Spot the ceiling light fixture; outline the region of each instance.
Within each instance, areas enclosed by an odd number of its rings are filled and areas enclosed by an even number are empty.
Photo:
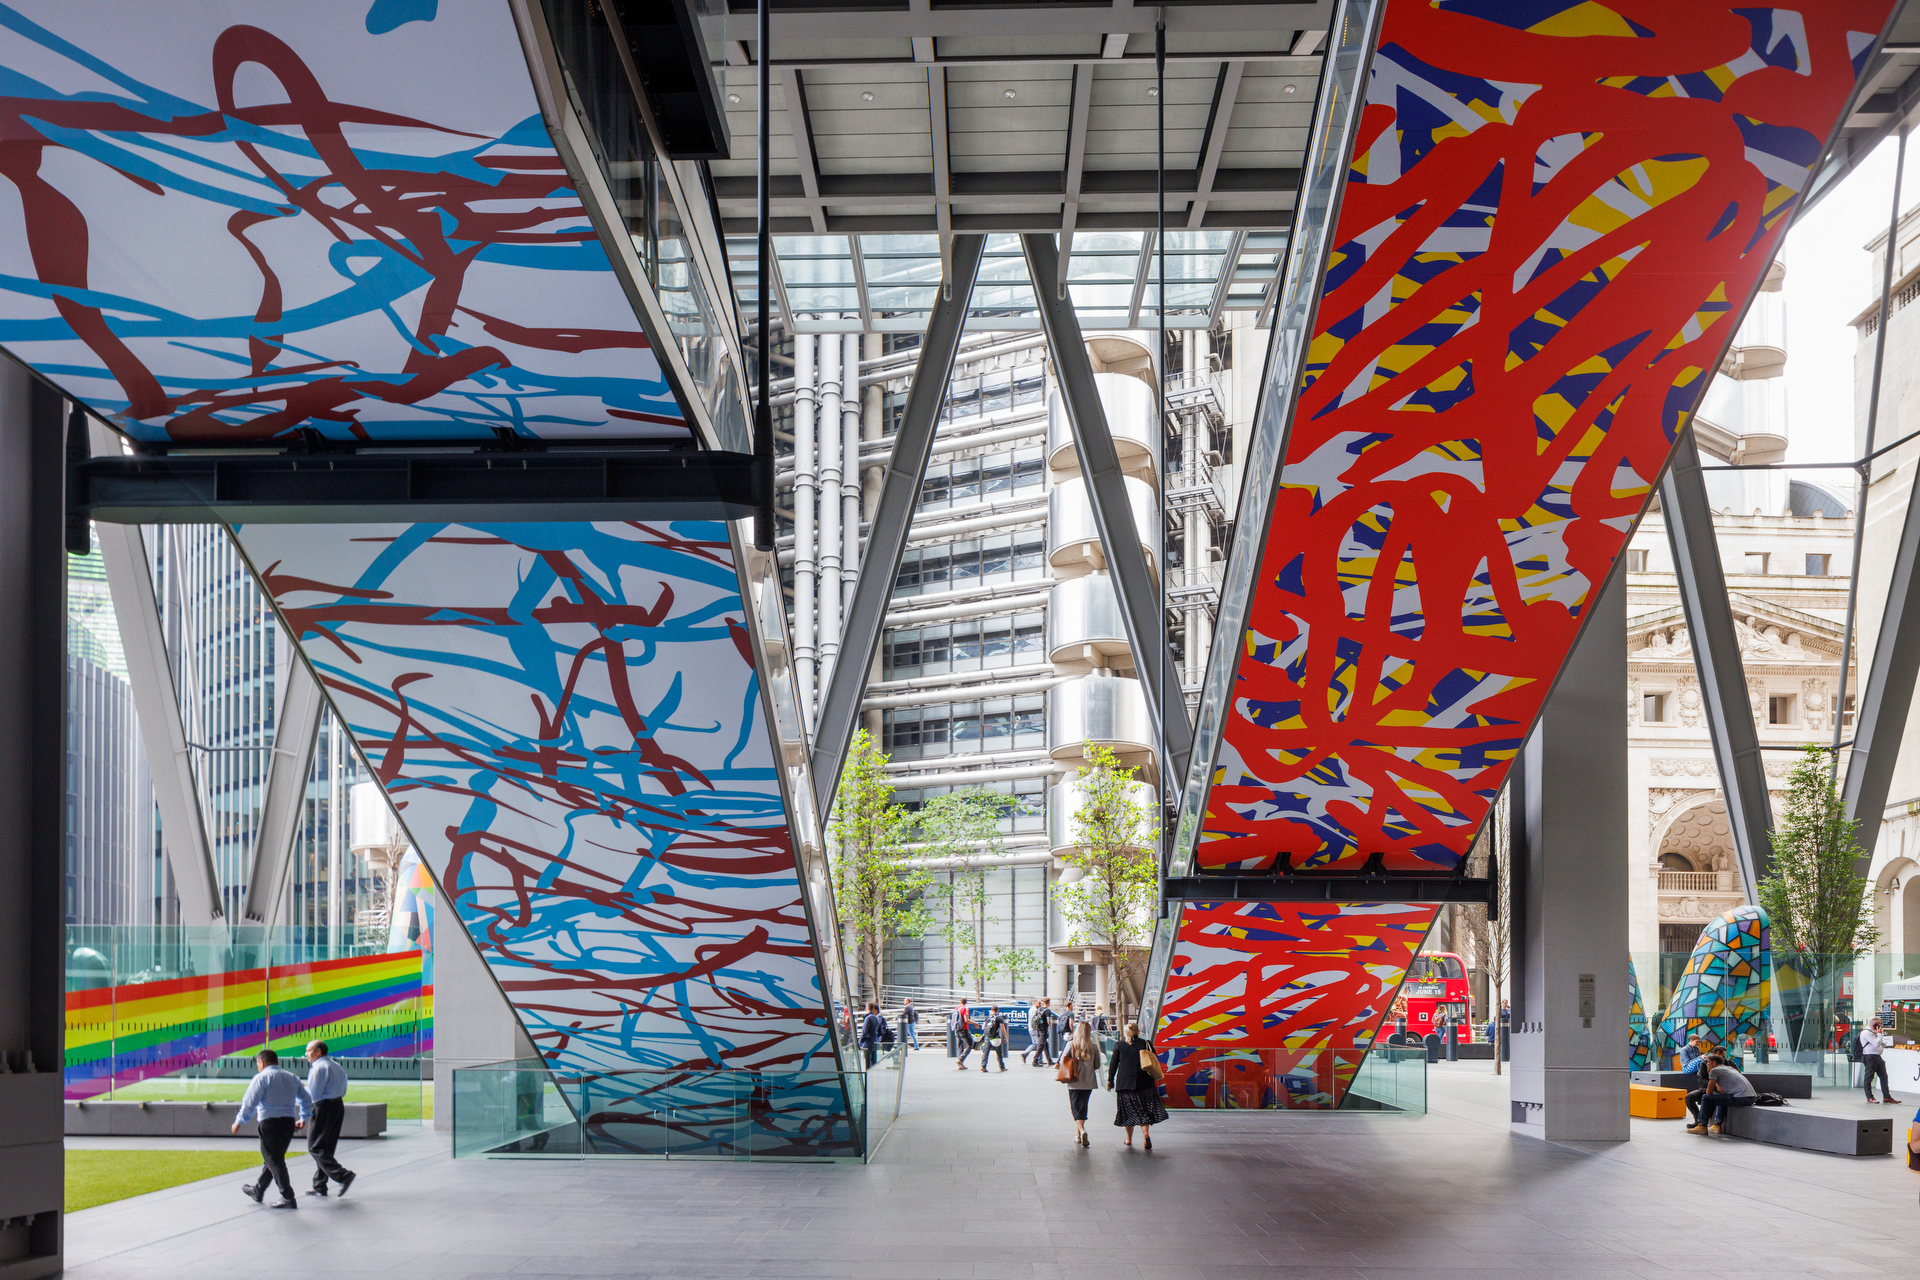
[[[1150,87],[1146,90],[1149,97],[1157,97],[1159,93],[1158,87]]]
[[[1296,93],[1298,87],[1292,84],[1289,84],[1283,87],[1283,93],[1289,95]]]
[[[871,90],[861,92],[861,99],[866,102],[873,102],[875,95]]]
[[[736,93],[728,93],[728,101],[732,104],[738,104],[741,100],[740,95]]]
[[[1003,97],[1007,99],[1013,99],[1017,97],[1016,89],[1008,88],[1003,91]]]

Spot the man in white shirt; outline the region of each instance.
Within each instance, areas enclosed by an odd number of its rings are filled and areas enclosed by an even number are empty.
[[[1860,1041],[1866,1099],[1871,1104],[1882,1100],[1874,1097],[1874,1078],[1878,1076],[1885,1102],[1890,1104],[1899,1101],[1892,1098],[1889,1078],[1883,1055],[1889,1044],[1883,1032],[1881,1020],[1876,1017],[1871,1019],[1867,1028],[1861,1032]]]
[[[313,1106],[305,1085],[294,1075],[280,1068],[277,1052],[265,1048],[256,1055],[257,1074],[248,1085],[231,1132],[237,1134],[240,1124],[256,1120],[264,1167],[256,1184],[243,1184],[243,1192],[256,1203],[263,1203],[269,1182],[277,1184],[282,1197],[272,1208],[297,1208],[285,1160],[285,1153],[295,1131],[304,1126]]]
[[[348,1084],[344,1069],[329,1056],[326,1042],[315,1040],[306,1046],[306,1057],[311,1066],[306,1088],[313,1101],[313,1122],[308,1131],[309,1154],[315,1165],[312,1193],[323,1198],[327,1196],[329,1178],[339,1184],[339,1195],[345,1195],[357,1175],[341,1166],[335,1155],[344,1116],[344,1098]]]

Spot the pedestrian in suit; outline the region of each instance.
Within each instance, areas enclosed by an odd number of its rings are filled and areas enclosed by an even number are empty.
[[[257,1183],[243,1185],[243,1190],[256,1204],[263,1203],[268,1184],[277,1183],[282,1197],[273,1208],[297,1209],[284,1156],[295,1132],[304,1126],[313,1106],[305,1085],[293,1074],[280,1068],[277,1052],[264,1048],[255,1057],[259,1070],[246,1089],[239,1112],[230,1132],[237,1133],[241,1123],[257,1120],[263,1168]]]
[[[876,1065],[878,1051],[886,1030],[886,1024],[875,1003],[869,1000],[862,1020],[858,1043],[862,1051],[866,1067],[870,1069]]]
[[[329,1180],[339,1183],[339,1195],[344,1196],[356,1177],[355,1173],[342,1167],[335,1155],[344,1117],[344,1099],[348,1084],[344,1069],[330,1057],[325,1042],[316,1040],[308,1044],[304,1055],[311,1066],[306,1088],[313,1105],[313,1121],[308,1130],[308,1152],[315,1165],[312,1193],[323,1198],[327,1197]]]

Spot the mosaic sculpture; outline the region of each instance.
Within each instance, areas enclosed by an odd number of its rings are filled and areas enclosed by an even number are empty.
[[[1200,868],[1234,871],[1452,870],[1464,857],[1623,543],[1760,280],[1891,9],[1890,0],[1843,0],[1789,9],[1677,0],[1657,4],[1559,0],[1389,0],[1363,87],[1365,98],[1236,671],[1197,852]]]
[[[202,0],[113,5],[40,1],[2,6],[0,187],[12,196],[0,221],[0,344],[135,439],[194,443],[298,442],[306,432],[338,440],[629,437],[686,438],[686,422],[542,119],[510,4],[480,0],[439,0],[395,24],[373,21],[365,3],[230,6]]]
[[[1769,918],[1762,908],[1743,904],[1718,916],[1701,933],[1658,1028],[1656,1039],[1657,1059],[1664,1066],[1670,1064],[1692,1035],[1701,1037],[1703,1049],[1725,1048],[1735,1052],[1744,1037],[1761,1033],[1761,1020],[1770,1008],[1771,951]]]
[[[1155,1045],[1169,1056],[1168,1105],[1330,1107],[1339,1105],[1435,915],[1433,905],[1288,903],[1187,903],[1182,912]]]
[[[1628,1068],[1632,1071],[1644,1071],[1652,1069],[1652,1048],[1640,986],[1632,959],[1629,957],[1627,966],[1629,1005]]]
[[[677,1104],[648,1110],[686,1146],[727,1147],[739,1118],[725,1069],[747,1069],[792,1081],[818,1073],[818,1096],[781,1093],[798,1112],[761,1108],[757,1150],[777,1155],[782,1135],[845,1117],[829,1020],[727,530],[720,522],[239,527],[236,538],[368,760],[423,858],[546,1062],[573,1077],[644,1069],[652,1078],[596,1086],[594,1098],[657,1087],[676,1089]],[[710,1123],[686,1093],[714,1080]]]

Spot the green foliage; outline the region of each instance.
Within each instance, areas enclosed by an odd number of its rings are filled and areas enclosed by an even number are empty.
[[[944,901],[943,929],[956,951],[956,980],[983,992],[987,982],[1003,970],[1005,949],[991,953],[985,941],[986,926],[999,923],[989,912],[984,873],[972,863],[1002,855],[1006,845],[998,824],[1011,802],[1008,796],[992,792],[949,793],[928,799],[916,816],[922,856],[961,862],[949,882],[932,884],[929,897]]]
[[[921,936],[933,923],[923,897],[933,882],[930,873],[903,860],[903,846],[911,815],[894,800],[892,780],[884,770],[888,760],[865,729],[856,731],[836,794],[830,833],[834,846],[833,885],[843,938],[867,991],[876,998],[881,988],[881,970],[886,944],[894,938]]]
[[[1843,799],[1829,777],[1829,757],[1820,746],[1807,746],[1789,776],[1783,815],[1773,834],[1773,871],[1758,884],[1759,904],[1769,915],[1775,952],[1798,952],[1808,957],[1846,957],[1873,949],[1878,940],[1867,880],[1856,872],[1856,860],[1862,857],[1854,836],[1855,823],[1846,819]]]
[[[1154,848],[1155,814],[1134,794],[1135,769],[1123,766],[1114,752],[1089,742],[1084,745],[1088,765],[1078,771],[1080,803],[1072,816],[1073,847],[1059,855],[1077,878],[1061,880],[1055,895],[1072,941],[1104,950],[1113,973],[1109,988],[1120,999],[1119,967],[1126,947],[1143,944],[1150,932],[1150,909],[1158,890],[1158,868]]]

